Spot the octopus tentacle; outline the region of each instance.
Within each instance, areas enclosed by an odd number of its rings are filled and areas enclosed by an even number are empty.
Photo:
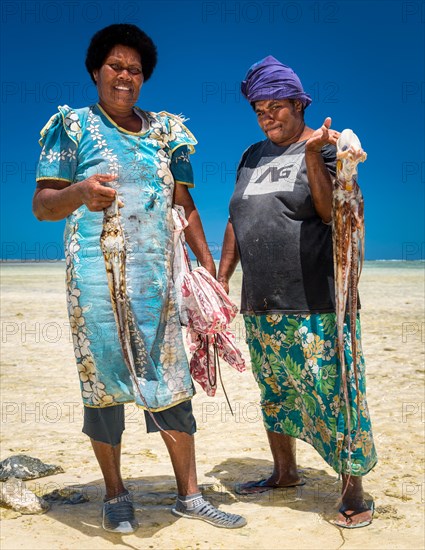
[[[117,327],[118,335],[125,363],[128,369],[133,386],[158,429],[166,433],[174,440],[173,436],[159,425],[152,413],[141,390],[135,363],[132,346],[132,337],[129,322],[133,317],[127,293],[126,276],[126,251],[125,234],[120,219],[120,215],[117,197],[110,206],[104,210],[103,228],[100,239],[100,244],[104,259],[112,307]],[[137,341],[142,342],[141,334]]]
[[[363,264],[364,252],[364,233],[363,200],[361,192],[356,180],[358,163],[366,160],[366,153],[362,150],[360,142],[355,134],[350,130],[344,130],[341,134],[337,144],[337,168],[334,183],[332,211],[333,221],[332,231],[335,279],[335,290],[337,333],[337,349],[341,372],[341,382],[346,414],[348,462],[351,476],[351,457],[353,441],[351,436],[352,428],[351,415],[352,407],[349,389],[350,383],[345,357],[344,326],[348,312],[351,342],[352,366],[356,390],[356,430],[354,441],[360,432],[360,394],[359,389],[356,329],[358,306],[358,284]]]

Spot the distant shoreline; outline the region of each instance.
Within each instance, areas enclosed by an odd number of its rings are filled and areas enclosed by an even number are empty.
[[[16,260],[10,259],[8,260],[0,259],[0,265],[48,265],[46,264],[53,265],[57,265],[65,263],[65,260],[44,260],[40,261],[36,260]]]
[[[65,263],[65,259],[53,260],[33,260],[11,259],[0,259],[0,265],[53,265],[57,264],[57,265]],[[371,264],[391,264],[395,266],[395,264],[403,264],[401,265],[413,264],[418,267],[421,266],[425,266],[425,260],[423,259],[412,260],[392,259],[378,259],[374,260],[365,260],[364,267],[371,267]],[[196,260],[192,260],[193,267],[196,267]],[[241,269],[240,265],[238,265],[237,270]],[[218,266],[218,260],[214,260]]]

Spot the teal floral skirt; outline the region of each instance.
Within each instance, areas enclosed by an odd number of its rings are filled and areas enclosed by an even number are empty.
[[[348,428],[346,420],[346,411],[336,346],[337,337],[335,313],[286,315],[282,314],[260,315],[244,315],[253,373],[260,389],[263,418],[266,430],[298,438],[311,444],[336,472],[358,476],[366,475],[375,465],[377,460],[366,397],[365,367],[360,340],[360,318],[357,318],[358,371],[360,400],[360,430],[357,436],[357,395],[353,369],[353,363],[349,344],[350,340],[349,327],[345,325],[345,357],[350,398],[352,444],[351,445],[351,462],[348,455]]]

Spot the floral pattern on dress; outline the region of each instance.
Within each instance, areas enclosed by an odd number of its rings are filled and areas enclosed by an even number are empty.
[[[275,315],[244,316],[253,373],[260,389],[263,418],[266,430],[278,433],[283,433],[310,443],[328,463],[339,473],[366,474],[377,462],[366,398],[364,362],[360,345],[360,322],[357,318],[359,394],[361,419],[359,435],[353,437],[350,462],[348,456],[348,428],[346,424],[346,411],[336,350],[336,326],[334,313],[321,314]],[[350,383],[351,401],[352,431],[357,425],[356,389],[349,343],[349,328],[345,325],[345,354]]]
[[[81,293],[78,287],[78,265],[80,261],[78,254],[80,249],[79,240],[80,236],[78,232],[78,214],[73,214],[76,219],[66,247],[66,285],[67,305],[70,325],[81,388],[82,396],[86,405],[95,407],[106,406],[114,404],[114,397],[106,392],[105,385],[98,379],[94,357],[90,350],[90,340],[84,314],[87,310],[87,307],[81,307],[80,302],[80,297]]]
[[[117,176],[119,173],[120,168],[122,168],[118,161],[118,156],[113,149],[107,146],[107,141],[102,134],[99,128],[100,124],[92,109],[88,114],[88,120],[89,124],[87,128],[88,132],[89,132],[94,143],[93,146],[95,149],[99,149],[100,154],[108,161],[108,173],[112,175]],[[114,182],[114,187],[119,187],[119,183]]]

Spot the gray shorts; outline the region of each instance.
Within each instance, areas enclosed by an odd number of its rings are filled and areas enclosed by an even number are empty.
[[[92,439],[100,442],[115,446],[121,443],[122,434],[125,428],[125,420],[124,405],[118,405],[104,408],[92,408],[84,406],[84,422],[82,431]],[[196,422],[193,414],[191,401],[188,400],[162,411],[152,413],[159,425],[166,430],[174,430],[192,435],[196,432]],[[148,412],[144,411],[147,432],[150,433],[159,431]]]

